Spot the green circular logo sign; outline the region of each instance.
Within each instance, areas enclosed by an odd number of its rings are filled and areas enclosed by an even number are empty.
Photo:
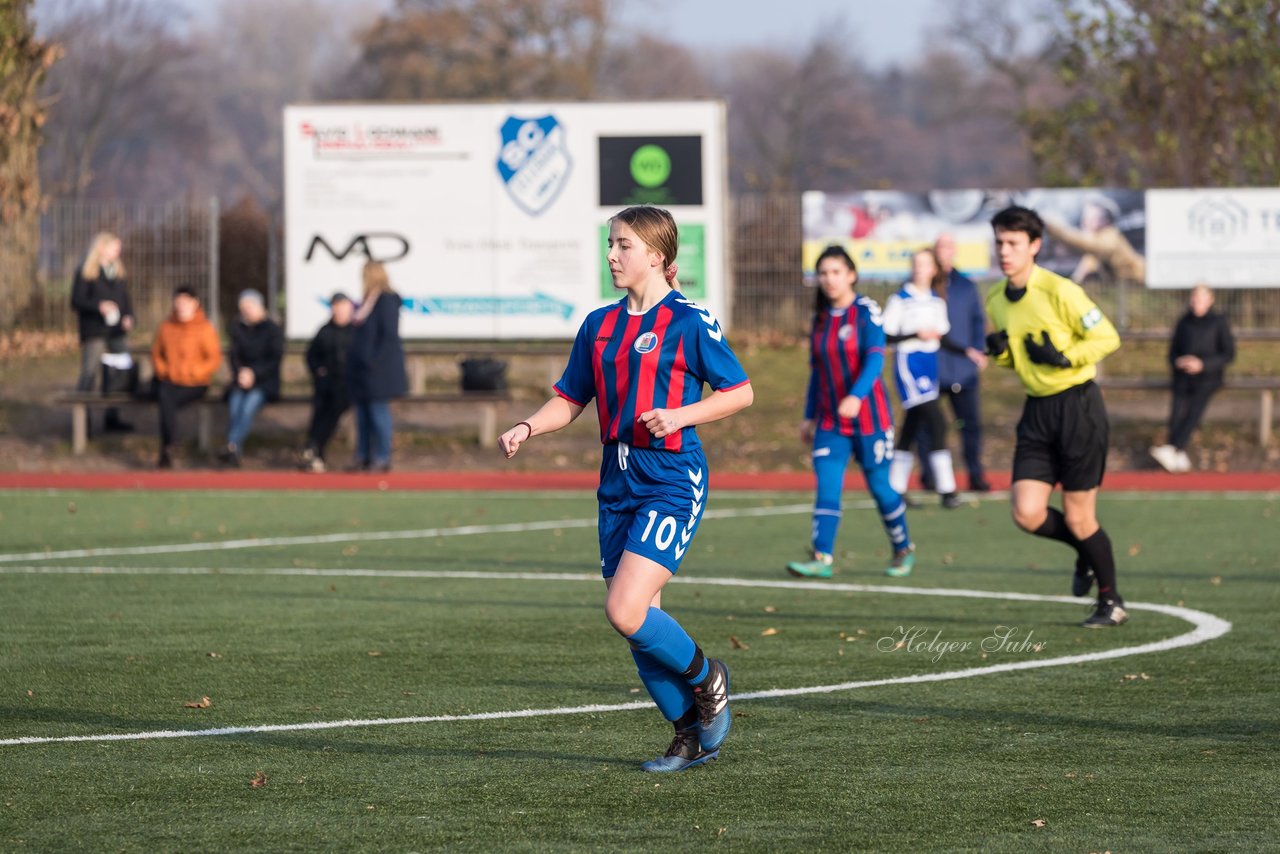
[[[644,188],[651,189],[663,185],[671,175],[671,159],[666,150],[655,144],[646,144],[636,150],[630,159],[630,172],[635,183]]]

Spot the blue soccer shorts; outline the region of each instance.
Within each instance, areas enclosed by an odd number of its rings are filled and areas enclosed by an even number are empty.
[[[681,452],[639,448],[620,443],[605,446],[600,474],[598,527],[602,576],[612,578],[625,550],[657,562],[674,574],[687,554],[702,517],[708,494],[708,474],[705,456],[700,449]]]

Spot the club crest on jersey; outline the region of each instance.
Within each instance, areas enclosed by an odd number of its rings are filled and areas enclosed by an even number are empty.
[[[651,352],[657,346],[658,340],[657,335],[652,332],[646,332],[637,337],[634,343],[633,348],[637,353],[644,354]]]
[[[837,336],[840,341],[846,341],[853,335],[853,327],[850,325],[843,325],[839,331]]]
[[[540,117],[526,118],[508,117],[500,129],[501,141],[497,169],[507,191],[514,202],[529,215],[536,216],[544,212],[556,198],[567,182],[572,166],[566,142],[564,129],[552,114]]]

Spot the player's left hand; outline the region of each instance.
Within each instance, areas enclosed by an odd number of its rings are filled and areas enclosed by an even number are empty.
[[[1063,368],[1068,368],[1072,366],[1070,360],[1060,351],[1056,347],[1051,340],[1047,331],[1042,329],[1042,343],[1036,343],[1029,331],[1026,335],[1024,341],[1025,348],[1029,358],[1034,363]]]
[[[838,414],[841,418],[852,419],[857,418],[860,413],[862,405],[862,400],[856,397],[850,395],[842,398],[838,405],[837,410]]]
[[[678,414],[678,410],[668,409],[655,409],[640,414],[640,420],[655,438],[661,438],[676,432],[682,428]]]

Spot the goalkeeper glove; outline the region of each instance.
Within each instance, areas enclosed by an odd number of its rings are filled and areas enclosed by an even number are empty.
[[[1030,332],[1025,335],[1024,343],[1028,356],[1032,362],[1045,365],[1062,368],[1068,368],[1072,366],[1070,361],[1052,342],[1047,331],[1042,331],[1042,343],[1036,343]]]
[[[1006,330],[998,330],[987,335],[985,339],[986,343],[986,353],[991,356],[998,357],[1006,352],[1008,348],[1008,334]]]

